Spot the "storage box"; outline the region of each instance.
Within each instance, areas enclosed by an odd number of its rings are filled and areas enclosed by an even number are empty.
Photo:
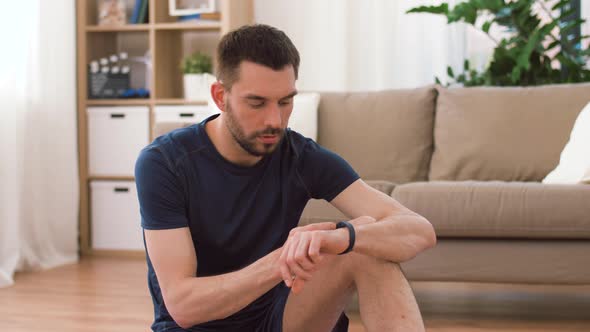
[[[91,207],[91,245],[93,249],[124,250],[144,250],[141,223],[141,219],[135,184],[133,181],[91,181],[90,185]]]
[[[135,162],[139,153],[149,142],[149,109],[145,106],[127,106],[125,107],[91,107],[87,108],[88,116],[88,144],[89,168],[90,176],[133,176]]]
[[[206,105],[160,105],[155,107],[154,111],[155,115],[155,123],[164,122],[176,122],[197,123],[218,112]]]

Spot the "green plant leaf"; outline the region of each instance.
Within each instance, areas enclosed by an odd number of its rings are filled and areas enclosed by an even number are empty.
[[[212,61],[211,56],[203,53],[198,52],[193,54],[189,55],[182,59],[180,66],[181,70],[184,74],[193,74],[208,73],[212,73]]]
[[[576,27],[582,26],[580,25],[586,21],[583,19],[575,19],[577,20],[567,22],[561,25],[560,26],[560,32],[563,34],[573,28],[578,28]]]
[[[489,30],[493,22],[493,20],[491,21],[487,21],[483,24],[482,29],[485,33],[489,33]]]
[[[420,7],[410,10],[416,12],[420,11],[446,15],[448,23],[463,21],[473,25],[479,16],[486,18],[481,26],[475,26],[488,34],[494,22],[508,33],[497,42],[488,66],[480,71],[471,68],[466,60],[463,65],[463,73],[456,75],[450,66],[446,68],[449,79],[465,86],[484,85],[495,85],[499,86],[520,85],[525,86],[529,85],[568,82],[577,82],[590,81],[590,70],[585,68],[590,60],[590,48],[581,49],[581,41],[590,36],[572,37],[571,31],[584,21],[568,17],[572,12],[568,0],[465,0],[451,8],[443,6]],[[548,22],[541,18],[538,8],[539,1],[546,5],[551,4],[555,10],[562,11],[558,18],[552,16]],[[559,62],[562,68],[567,69],[567,75],[563,75],[561,70],[551,67],[555,60]],[[559,26],[562,34],[565,38],[552,35],[552,31]]]
[[[517,58],[517,68],[521,68],[526,70],[530,70],[530,63],[529,59],[532,53],[535,48],[539,43],[541,39],[542,34],[540,30],[536,30],[530,38],[525,46],[521,51]]]
[[[479,8],[488,10],[492,12],[496,12],[502,9],[502,8],[504,4],[503,0],[474,0],[474,4]]]
[[[566,67],[571,70],[575,69],[580,66],[564,52],[560,52],[556,57],[559,61],[562,66],[563,67],[561,68]]]
[[[519,80],[521,72],[520,67],[514,67],[514,68],[511,73],[511,80],[513,84],[516,84]]]
[[[552,50],[552,49],[561,44],[561,41],[560,40],[556,40],[549,44],[545,50],[546,51]]]
[[[453,70],[449,65],[447,68],[447,73],[449,77],[454,78],[454,75]]]
[[[425,13],[438,14],[442,14],[446,15],[448,12],[448,4],[444,3],[438,6],[421,6],[413,8],[407,11],[406,13]]]
[[[562,0],[560,1],[554,5],[551,9],[553,11],[560,9],[566,6],[570,5],[571,1],[569,0]]]
[[[477,18],[477,7],[471,2],[462,2],[457,5],[451,10],[447,16],[449,23],[461,21],[462,20],[473,25]]]
[[[464,62],[463,67],[465,71],[468,71],[470,66],[470,63],[468,59],[465,59]]]

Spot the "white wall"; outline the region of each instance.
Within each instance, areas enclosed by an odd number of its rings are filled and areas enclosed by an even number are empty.
[[[458,68],[462,63],[465,50],[465,36],[462,24],[448,26],[444,17],[426,14],[404,14],[408,9],[421,4],[435,4],[441,2],[436,0],[416,0],[412,1],[390,0],[255,0],[255,22],[272,25],[284,31],[293,41],[301,54],[300,78],[298,84],[299,90],[335,91],[379,90],[391,88],[414,87],[433,83],[435,75],[445,77],[447,64],[451,64]]]
[[[346,6],[337,6],[334,0],[321,1],[305,0],[296,1],[268,0],[255,0],[255,22],[272,25],[282,30],[289,36],[300,52],[301,60],[298,85],[300,89],[312,89],[327,87],[338,90],[343,88],[346,80],[346,72],[340,69],[346,66],[347,56],[343,51],[346,47],[346,31],[340,28],[346,12]],[[324,26],[321,30],[317,29],[320,25]],[[326,16],[325,13],[332,13]]]
[[[270,24],[286,32],[298,49],[302,57],[298,85],[299,90],[340,91],[371,90],[412,87],[433,83],[434,75],[446,80],[446,66],[451,65],[456,72],[461,71],[464,58],[468,58],[473,66],[481,70],[487,65],[495,44],[488,36],[472,27],[461,24],[447,25],[444,17],[426,14],[405,14],[406,9],[423,4],[438,4],[440,0],[417,0],[411,1],[393,0],[255,0],[255,22]],[[582,0],[582,17],[590,20],[590,0]],[[491,34],[500,40],[503,33],[497,26],[492,26]],[[590,21],[583,25],[583,35],[590,35]],[[590,40],[585,40],[587,46]]]

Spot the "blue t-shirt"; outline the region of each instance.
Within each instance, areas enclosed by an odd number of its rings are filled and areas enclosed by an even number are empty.
[[[188,227],[197,253],[197,277],[218,275],[238,270],[247,266],[283,245],[291,229],[297,226],[301,214],[308,200],[312,198],[330,201],[358,178],[358,174],[340,157],[290,129],[286,130],[284,137],[275,151],[250,167],[239,166],[224,159],[211,142],[205,130],[205,123],[217,117],[213,115],[198,124],[175,130],[156,139],[141,152],[136,163],[135,176],[142,220],[142,228],[150,230],[156,230]],[[246,326],[260,319],[271,300],[275,287],[238,312],[223,320],[212,321],[193,327],[194,331],[223,330],[235,322]],[[166,309],[153,267],[148,256],[148,283],[154,304],[155,320],[152,329],[157,332],[177,326]]]

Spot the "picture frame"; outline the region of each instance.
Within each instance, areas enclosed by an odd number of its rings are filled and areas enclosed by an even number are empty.
[[[169,0],[169,15],[174,16],[185,16],[198,14],[205,13],[210,13],[215,12],[216,8],[216,0]]]
[[[107,25],[125,25],[127,22],[126,8],[126,4],[124,0],[99,0],[97,4],[98,6],[98,18],[97,16],[98,25],[102,26]]]

